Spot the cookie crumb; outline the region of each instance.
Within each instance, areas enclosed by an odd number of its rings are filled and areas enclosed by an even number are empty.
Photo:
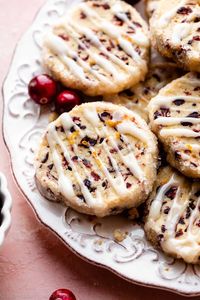
[[[114,238],[116,242],[121,242],[126,239],[127,235],[127,232],[123,232],[119,229],[116,229],[113,233]]]

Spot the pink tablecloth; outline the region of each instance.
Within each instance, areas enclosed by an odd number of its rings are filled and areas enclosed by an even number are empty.
[[[13,178],[10,166],[10,161],[8,153],[4,145],[1,132],[0,135],[0,151],[1,155],[0,162],[0,171],[4,172],[7,178],[14,203],[12,214],[12,225],[3,248],[0,249],[0,300],[48,300],[51,292],[60,287],[65,287],[73,290],[78,300],[113,300],[111,299],[136,300],[159,299],[178,300],[183,298],[166,292],[137,286],[129,283],[119,278],[108,271],[91,265],[78,258],[72,253],[50,232],[41,225],[37,220],[32,210],[27,203],[25,198],[19,190]],[[36,12],[42,4],[44,0],[0,0],[0,56],[1,60],[0,67],[0,79],[2,83],[6,75],[15,45],[21,35],[31,23]],[[2,115],[2,98],[0,104],[0,111]]]

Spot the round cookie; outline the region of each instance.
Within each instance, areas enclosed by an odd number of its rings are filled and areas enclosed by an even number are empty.
[[[144,79],[147,72],[147,67],[149,52],[149,36],[148,27],[146,23],[135,9],[131,5],[119,0],[91,0],[80,3],[68,10],[66,15],[58,22],[46,36],[44,42],[43,60],[46,67],[54,78],[60,81],[67,87],[80,90],[86,94],[92,96],[102,95],[119,92],[130,87]]]
[[[150,21],[150,25],[152,37],[153,44],[162,55],[169,58],[173,58],[179,65],[187,70],[200,72],[200,0],[163,0],[158,3],[158,6],[152,17]]]
[[[197,73],[189,73],[184,76],[172,82],[162,89],[156,97],[151,100],[148,107],[149,111],[150,124],[152,129],[164,146],[167,153],[167,159],[170,164],[187,176],[196,178],[200,178],[200,75]]]
[[[182,258],[186,263],[200,264],[200,237],[199,233],[200,221],[200,213],[199,209],[200,205],[200,186],[199,182],[194,182],[188,179],[170,167],[165,167],[159,171],[156,183],[155,183],[153,191],[147,202],[147,209],[145,219],[145,224],[144,228],[148,239],[152,242],[154,246],[161,248],[164,252],[171,255],[176,258]]]
[[[76,107],[69,113],[64,113],[54,122],[50,123],[40,146],[36,159],[36,179],[38,187],[42,194],[50,200],[59,201],[83,213],[95,215],[100,217],[121,212],[126,208],[136,207],[141,203],[145,201],[151,191],[156,177],[157,159],[157,143],[155,137],[146,124],[138,115],[127,109],[109,103],[101,102],[94,102],[80,105]]]
[[[145,80],[135,85],[130,89],[124,91],[118,94],[106,96],[103,98],[105,102],[106,101],[121,105],[126,107],[137,113],[144,119],[148,122],[148,113],[147,106],[149,102],[152,97],[156,96],[160,89],[174,79],[180,76],[180,69],[177,68],[175,64],[171,63],[161,63],[159,64],[151,65],[148,73]]]

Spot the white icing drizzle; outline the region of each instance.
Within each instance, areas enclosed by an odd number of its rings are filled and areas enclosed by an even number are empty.
[[[153,221],[157,221],[159,219],[163,202],[163,197],[165,193],[166,193],[169,188],[175,184],[177,184],[177,180],[176,182],[175,177],[174,174],[167,183],[160,188],[157,194],[155,199],[153,201],[150,208],[149,214],[149,218],[155,220]]]
[[[175,235],[176,226],[179,220],[181,215],[182,215],[185,210],[186,203],[185,206],[180,200],[180,187],[179,187],[176,193],[176,195],[174,199],[173,200],[172,199],[173,203],[170,210],[166,220],[166,228],[170,237],[174,237]]]
[[[144,132],[145,131],[139,128],[130,121],[124,121],[124,122],[117,125],[117,129],[120,133],[128,135],[130,135],[137,138],[142,141],[148,145],[149,145],[149,136],[148,134]]]
[[[194,151],[199,152],[200,150],[200,144],[196,144],[192,143],[188,144],[184,143],[179,143],[176,147],[177,150],[183,150],[183,149],[185,150],[192,149],[193,153]]]
[[[155,120],[154,121],[155,124],[164,125],[176,125],[181,123],[182,122],[188,122],[194,124],[200,124],[200,119],[196,118],[186,117],[160,117]]]
[[[156,106],[164,105],[172,103],[175,100],[185,100],[187,102],[193,102],[200,103],[200,97],[196,96],[188,96],[184,95],[180,96],[175,96],[176,95],[172,96],[157,96],[150,101],[149,107]]]
[[[47,137],[49,145],[51,150],[52,156],[53,161],[59,177],[58,180],[58,185],[61,193],[68,199],[74,198],[75,196],[74,190],[72,185],[72,181],[65,175],[60,157],[56,149],[57,135],[55,129],[55,124],[53,123],[51,124],[50,124],[48,128],[48,132]]]
[[[172,44],[173,42],[176,46],[177,45],[185,38],[190,34],[191,30],[192,29],[190,24],[186,23],[179,23],[181,24],[177,24],[173,27],[172,40]]]
[[[160,134],[162,137],[167,136],[185,137],[200,137],[200,132],[195,132],[191,129],[177,128],[165,128],[167,129],[162,129],[160,130]]]
[[[99,126],[100,121],[96,110],[94,107],[93,109],[91,108],[89,109],[84,109],[83,113],[85,118],[87,119],[89,123],[91,123],[94,127],[94,128]]]

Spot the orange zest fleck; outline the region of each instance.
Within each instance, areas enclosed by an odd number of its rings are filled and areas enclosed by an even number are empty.
[[[78,131],[75,131],[68,136],[68,140],[70,145],[73,145],[75,142],[76,137],[80,134],[79,133]]]

